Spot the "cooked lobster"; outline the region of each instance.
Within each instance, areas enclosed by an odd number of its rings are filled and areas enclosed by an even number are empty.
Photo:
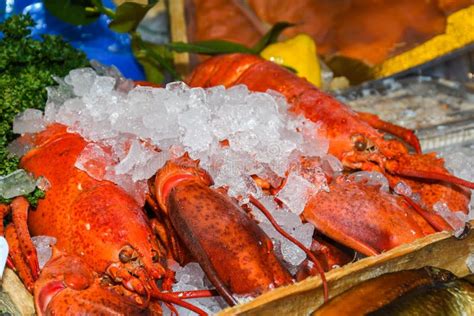
[[[278,286],[293,282],[292,277],[276,256],[270,239],[241,207],[221,190],[210,189],[213,179],[187,155],[168,162],[150,182],[151,191],[159,206],[150,198],[149,202],[156,207],[157,218],[150,220],[137,202],[114,183],[94,179],[75,167],[75,162],[87,143],[80,135],[67,132],[66,126],[55,124],[32,137],[35,147],[22,158],[21,166],[35,175],[46,177],[50,183],[50,187],[36,209],[28,212],[29,206],[27,200],[18,196],[10,206],[1,205],[2,216],[12,209],[13,221],[6,229],[6,236],[11,248],[10,256],[17,271],[29,290],[34,292],[36,309],[39,314],[62,313],[115,313],[136,314],[161,313],[160,300],[173,309],[171,303],[181,305],[201,314],[200,310],[181,299],[214,295],[211,291],[168,293],[172,288],[173,272],[167,268],[167,260],[171,257],[183,263],[190,257],[199,262],[218,292],[232,305],[238,302],[234,295],[255,296]],[[52,236],[57,239],[52,258],[40,272],[30,234]]]
[[[76,159],[87,143],[80,135],[67,132],[65,125],[54,124],[33,137],[34,148],[21,159],[21,166],[38,177],[45,176],[51,184],[44,199],[40,200],[36,209],[28,213],[28,202],[22,197],[16,198],[11,205],[13,222],[6,228],[6,237],[11,248],[10,255],[18,273],[28,289],[34,290],[36,309],[39,315],[64,312],[75,313],[160,313],[161,309],[154,299],[169,303],[173,302],[202,313],[173,294],[162,292],[171,290],[174,275],[166,266],[167,252],[165,245],[159,243],[143,210],[127,193],[111,182],[96,180],[74,166]],[[40,272],[35,249],[31,243],[30,235],[44,235],[56,237],[57,241],[53,257]],[[162,285],[160,289],[156,281],[160,281]]]
[[[337,157],[342,163],[346,171],[364,170],[381,172],[386,176],[392,190],[401,182],[411,187],[412,193],[401,197],[390,194],[376,194],[344,181],[335,181],[329,193],[319,193],[309,201],[304,212],[304,218],[314,224],[319,231],[342,243],[351,238],[350,246],[368,255],[389,249],[399,244],[436,231],[453,229],[440,215],[433,211],[433,205],[438,201],[446,202],[450,210],[467,213],[470,196],[470,189],[474,188],[474,183],[453,176],[445,169],[443,160],[436,157],[435,153],[422,154],[418,139],[412,131],[380,120],[377,116],[365,113],[357,113],[331,96],[319,90],[304,79],[298,77],[291,72],[273,63],[254,55],[232,54],[214,57],[197,66],[187,81],[190,86],[199,87],[209,87],[219,85],[230,86],[244,84],[251,90],[264,92],[270,89],[281,93],[287,100],[290,105],[289,111],[297,115],[301,115],[314,122],[320,122],[320,128],[316,133],[325,135],[329,141],[329,153]],[[351,224],[358,216],[360,209],[350,203],[350,197],[368,201],[363,208],[367,217],[356,227],[351,228]],[[406,225],[406,230],[393,231],[392,221],[398,221],[400,214],[394,208],[405,210],[411,219],[400,221]],[[373,232],[372,238],[382,242],[378,245],[370,244],[364,235]],[[341,195],[348,201],[347,207],[340,207],[336,201],[341,200]],[[387,132],[401,139],[387,140],[382,132]],[[410,153],[405,143],[412,146],[416,153]],[[423,219],[413,214],[415,210]],[[381,199],[389,199],[384,202],[376,201]]]

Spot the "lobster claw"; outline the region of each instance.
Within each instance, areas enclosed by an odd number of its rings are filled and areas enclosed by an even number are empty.
[[[314,225],[319,231],[340,243],[365,255],[375,255],[404,243],[409,243],[420,237],[434,233],[433,228],[400,197],[380,190],[378,186],[371,186],[350,180],[347,176],[340,176],[331,183],[329,192],[322,191],[312,197],[308,202],[303,212],[304,219]]]
[[[145,307],[140,304],[130,296],[124,295],[120,295],[113,288],[101,285],[97,274],[91,270],[89,266],[82,260],[79,257],[63,254],[55,250],[53,257],[45,266],[34,286],[35,307],[38,315],[46,315],[55,314],[60,315],[87,314],[98,314],[117,315],[121,314],[132,315],[146,315],[150,313]]]

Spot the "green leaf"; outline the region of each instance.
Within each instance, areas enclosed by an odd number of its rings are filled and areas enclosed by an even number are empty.
[[[130,32],[135,31],[138,26],[150,8],[151,9],[157,2],[157,0],[149,0],[147,5],[131,2],[126,2],[118,6],[115,13],[115,17],[111,23],[109,24],[109,28],[116,32],[122,33],[126,33]]]
[[[83,25],[88,24],[93,22],[99,18],[101,14],[98,9],[94,4],[94,0],[44,0],[44,4],[46,8],[51,14],[64,21],[71,24],[78,25]]]
[[[132,51],[135,57],[142,67],[143,67],[147,81],[155,83],[162,83],[164,79],[164,76],[160,69],[160,65],[157,64],[154,60],[149,58],[146,54],[142,48],[142,41],[138,36],[133,36],[131,44]]]
[[[235,43],[221,40],[211,40],[207,41],[203,41],[192,43],[174,42],[167,44],[167,47],[173,51],[180,52],[180,53],[185,52],[212,55],[231,53],[253,53],[253,51],[245,46],[240,44]]]
[[[166,70],[172,76],[174,80],[182,80],[181,76],[177,73],[174,67],[172,55],[171,53],[165,46],[151,43],[149,42],[143,42],[143,46],[147,55],[154,60]]]
[[[295,25],[291,23],[287,22],[279,22],[272,26],[272,27],[259,41],[252,49],[252,50],[255,54],[259,54],[264,48],[273,43],[277,42],[279,35],[286,29]]]

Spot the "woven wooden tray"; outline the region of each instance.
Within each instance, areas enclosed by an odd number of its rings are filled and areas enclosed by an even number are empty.
[[[326,274],[329,286],[329,296],[333,297],[361,282],[378,276],[385,273],[403,270],[420,268],[424,266],[433,266],[449,270],[459,277],[463,277],[470,274],[466,261],[468,256],[474,253],[474,231],[470,233],[465,239],[459,240],[455,238],[448,232],[441,232],[417,240],[413,243],[402,245],[378,256],[369,257],[333,270]],[[323,304],[323,292],[320,277],[312,277],[287,287],[278,288],[257,298],[253,301],[224,310],[218,314],[221,316],[228,315],[267,315],[271,316],[278,315],[307,315]],[[474,221],[470,222],[474,225]]]

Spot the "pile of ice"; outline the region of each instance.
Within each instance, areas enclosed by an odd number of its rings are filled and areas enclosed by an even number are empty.
[[[191,88],[180,82],[169,83],[165,88],[136,87],[119,76],[98,75],[92,68],[72,70],[64,80],[57,79],[59,86],[48,88],[48,100],[43,118],[38,112],[29,110],[15,119],[14,128],[16,133],[35,132],[53,122],[66,124],[71,132],[78,132],[90,142],[75,165],[98,179],[107,179],[120,185],[140,202],[144,201],[146,182],[168,159],[180,155],[186,151],[195,159],[201,159],[201,165],[211,173],[217,186],[228,185],[230,195],[244,197],[249,191],[249,175],[255,174],[272,181],[285,175],[289,164],[302,155],[313,156],[326,156],[328,141],[317,134],[318,125],[288,113],[285,99],[275,92],[263,93],[252,93],[243,85],[227,89],[221,86],[208,89]],[[219,143],[227,139],[230,146],[226,147]]]
[[[90,141],[76,161],[76,166],[96,179],[111,181],[121,186],[142,204],[148,189],[146,181],[169,159],[188,152],[193,159],[200,159],[202,167],[210,173],[217,187],[227,186],[229,195],[240,198],[241,203],[248,202],[248,193],[262,199],[263,195],[250,175],[256,175],[277,186],[291,165],[297,165],[301,156],[318,157],[333,170],[341,169],[341,163],[334,157],[327,155],[328,140],[318,136],[318,125],[287,112],[288,106],[283,96],[275,92],[261,93],[249,92],[245,86],[241,85],[226,89],[222,86],[206,89],[189,87],[182,82],[169,83],[165,88],[136,87],[117,73],[103,68],[96,71],[90,68],[72,70],[63,80],[57,78],[58,86],[48,88],[48,99],[44,116],[35,111],[27,111],[15,119],[14,128],[16,133],[35,132],[54,122],[65,124],[70,132],[77,132]],[[309,247],[313,229],[307,224],[303,225],[298,215],[302,212],[308,198],[320,190],[329,190],[321,167],[315,167],[310,176],[293,171],[289,176],[286,185],[277,197],[284,203],[284,209],[272,204],[271,211],[284,228]],[[305,257],[304,253],[274,231],[271,235],[286,262],[291,266],[297,266]],[[261,222],[266,231],[271,231],[266,220]]]

